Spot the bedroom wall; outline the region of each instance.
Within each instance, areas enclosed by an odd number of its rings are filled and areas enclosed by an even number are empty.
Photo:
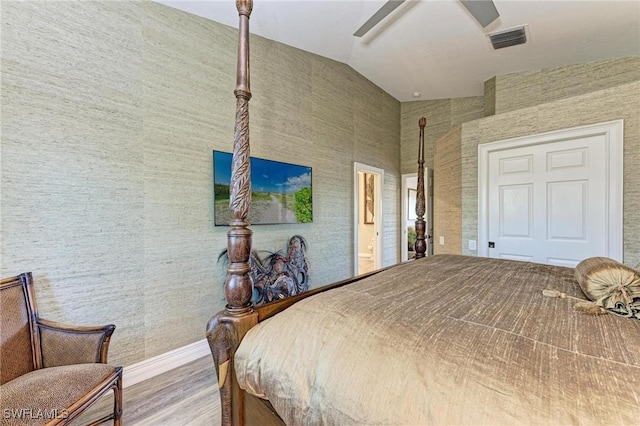
[[[637,165],[640,161],[640,80],[585,94],[500,114],[466,123],[462,125],[462,240],[463,254],[477,254],[465,248],[468,239],[477,239],[477,146],[481,144],[505,139],[618,119],[624,119],[624,208],[623,212],[624,240],[624,262],[632,266],[640,261],[640,188],[638,177]]]
[[[434,168],[434,144],[436,140],[443,136],[453,128],[461,124],[484,116],[484,98],[480,96],[472,97],[404,102],[401,106],[401,173],[417,173],[417,164],[419,133],[418,120],[424,116],[428,120],[425,129],[425,167]]]
[[[502,75],[493,77],[485,82],[485,116],[499,114],[572,97],[640,80],[640,56],[635,56],[602,61]]]
[[[461,139],[462,133],[461,126],[459,125],[435,142],[434,151],[434,182],[439,182],[434,187],[434,254],[460,254],[462,237],[460,224],[462,215],[461,206]],[[444,237],[444,245],[440,245],[440,237]]]
[[[147,2],[2,2],[2,40],[1,247],[0,271],[3,277],[33,270],[40,312],[44,317],[77,324],[115,323],[117,327],[110,350],[110,362],[127,365],[203,339],[207,320],[223,307],[223,269],[215,261],[226,244],[226,227],[213,227],[212,150],[232,150],[235,101],[236,30],[155,3]],[[398,261],[398,234],[400,170],[400,104],[348,66],[265,39],[251,37],[252,68],[251,135],[253,156],[311,166],[313,170],[314,224],[253,226],[255,249],[280,250],[292,234],[301,234],[309,241],[310,279],[313,287],[351,276],[353,265],[353,161],[385,169],[384,229],[385,265]]]

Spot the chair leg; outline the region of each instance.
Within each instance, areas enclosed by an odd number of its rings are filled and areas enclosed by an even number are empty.
[[[122,396],[123,388],[122,369],[120,369],[117,380],[114,384],[114,423],[113,421],[114,426],[122,426]]]

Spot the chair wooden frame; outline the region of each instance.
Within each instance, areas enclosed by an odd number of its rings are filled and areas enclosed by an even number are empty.
[[[36,371],[47,367],[49,361],[43,353],[41,337],[42,332],[53,331],[59,335],[58,339],[64,342],[64,338],[90,334],[99,335],[97,346],[88,348],[88,352],[92,353],[91,359],[85,358],[75,359],[73,363],[55,364],[62,365],[92,363],[106,363],[110,339],[115,329],[115,325],[95,326],[76,326],[48,320],[39,317],[35,297],[32,274],[29,272],[13,277],[0,280],[0,291],[21,286],[27,309],[33,359],[33,370]],[[114,395],[113,412],[104,416],[90,424],[91,426],[101,424],[112,419],[115,426],[121,426],[122,408],[122,367],[115,367],[114,371],[85,395],[65,410],[65,416],[50,420],[46,425],[65,425],[71,422],[88,409],[92,404],[113,389]]]

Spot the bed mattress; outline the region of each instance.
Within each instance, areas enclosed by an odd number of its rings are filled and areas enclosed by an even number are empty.
[[[253,328],[244,338],[235,355],[235,368],[240,387],[259,397],[268,399],[287,425],[423,424],[427,425],[530,424],[638,424],[640,420],[640,321],[611,315],[591,316],[574,311],[574,300],[544,297],[541,290],[550,289],[585,298],[573,276],[573,269],[513,261],[449,255],[440,255],[412,261],[352,284],[307,298]]]

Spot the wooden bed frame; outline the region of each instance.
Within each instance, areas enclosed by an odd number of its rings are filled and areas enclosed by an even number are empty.
[[[249,276],[250,268],[249,262],[252,240],[252,232],[248,227],[247,219],[251,199],[250,174],[249,112],[248,106],[251,95],[249,79],[249,19],[253,4],[253,0],[235,0],[239,16],[239,30],[236,96],[237,102],[232,167],[230,205],[232,216],[231,229],[227,232],[229,263],[225,285],[226,309],[216,315],[209,321],[206,333],[213,357],[217,375],[221,399],[222,425],[280,425],[284,424],[269,402],[246,393],[237,384],[233,362],[235,352],[243,337],[253,326],[285,309],[298,301],[315,294],[352,283],[379,272],[383,269],[328,285],[260,307],[254,307],[251,303],[253,285]],[[424,117],[419,120],[419,138],[418,173],[415,228],[417,234],[415,246],[415,258],[425,257],[427,245],[425,240],[424,153],[424,129],[427,121]]]

